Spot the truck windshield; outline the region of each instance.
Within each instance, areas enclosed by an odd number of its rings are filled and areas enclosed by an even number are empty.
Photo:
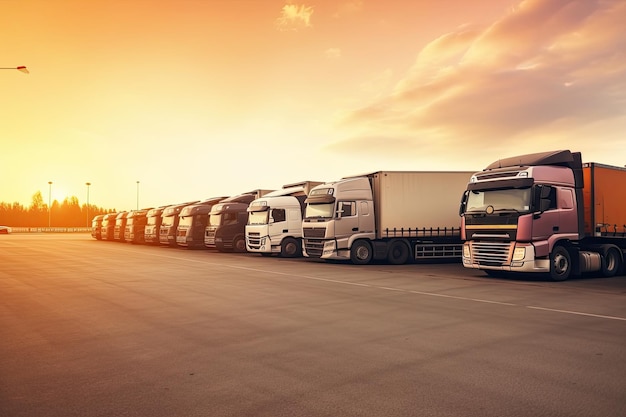
[[[147,220],[147,224],[150,225],[156,225],[157,223],[157,217],[155,216],[153,217],[148,217]]]
[[[327,204],[307,204],[305,211],[305,218],[332,218],[334,211],[334,203],[329,203]]]
[[[523,189],[506,189],[481,191],[477,190],[470,191],[467,202],[467,212],[478,211],[485,211],[488,206],[492,206],[495,211],[502,210],[500,211],[513,210],[519,212],[529,212],[531,200],[531,188],[525,188]]]
[[[165,226],[165,227],[174,225],[174,222],[175,216],[165,216],[167,217],[163,217],[162,220],[161,226]]]
[[[268,223],[268,217],[269,211],[258,211],[256,212],[249,212],[248,223],[248,224],[253,225],[263,225]]]
[[[219,226],[221,223],[222,215],[220,214],[214,214],[209,216],[209,225],[212,226]]]
[[[192,226],[193,220],[193,216],[184,216],[179,218],[179,226]]]

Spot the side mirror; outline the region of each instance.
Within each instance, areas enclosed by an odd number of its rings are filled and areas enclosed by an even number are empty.
[[[540,214],[550,209],[551,204],[551,200],[552,186],[537,184],[534,189],[534,198],[533,198],[535,210]]]
[[[459,209],[459,216],[463,216],[467,208],[467,202],[469,191],[465,191],[462,196]]]

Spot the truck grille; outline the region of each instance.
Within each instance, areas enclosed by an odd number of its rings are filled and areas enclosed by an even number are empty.
[[[248,239],[248,244],[251,248],[255,249],[259,249],[260,247],[260,240],[261,242],[260,233],[258,232],[250,232],[247,237]]]
[[[513,242],[471,242],[471,251],[474,262],[478,263],[479,265],[494,266],[501,266],[510,264],[511,257],[514,244]]]
[[[312,228],[314,227],[304,227],[303,232],[304,240],[303,238],[304,247],[308,256],[312,258],[320,258],[323,252],[324,242],[323,238],[325,237],[326,231],[325,227]]]
[[[308,239],[304,238],[304,245],[307,255],[312,258],[320,258],[323,252],[324,240],[320,239]]]
[[[215,245],[215,243],[216,229],[212,228],[208,229],[206,229],[205,234],[205,245]]]
[[[321,228],[310,228],[307,227],[303,228],[303,234],[305,238],[321,238],[325,237],[326,229],[325,227]]]

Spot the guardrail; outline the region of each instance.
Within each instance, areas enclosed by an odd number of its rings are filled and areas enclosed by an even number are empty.
[[[11,232],[14,233],[84,233],[91,232],[91,227],[11,227]]]

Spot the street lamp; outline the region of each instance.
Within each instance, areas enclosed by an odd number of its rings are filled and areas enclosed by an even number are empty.
[[[136,181],[137,186],[136,201],[137,199],[136,204],[136,208],[138,211],[139,203],[139,185],[140,181]]]
[[[48,203],[49,219],[48,226],[50,229],[51,225],[51,186],[53,182],[51,181],[48,182],[49,186],[49,199]]]
[[[90,182],[86,182],[87,190],[87,226],[88,228],[90,224],[89,213],[89,188],[91,184]]]
[[[26,66],[19,66],[17,67],[0,67],[0,69],[6,69],[13,70],[17,70],[27,74],[29,73],[28,68],[27,70]]]

